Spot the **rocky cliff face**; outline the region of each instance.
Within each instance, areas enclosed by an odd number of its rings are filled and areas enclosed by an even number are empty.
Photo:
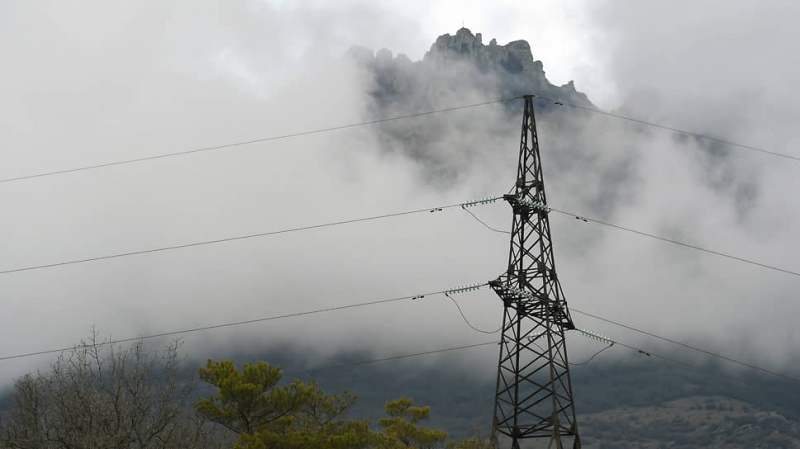
[[[481,32],[474,35],[467,28],[462,28],[453,36],[446,34],[439,37],[425,56],[424,61],[435,61],[440,63],[449,61],[470,60],[484,70],[490,69],[494,67],[501,67],[511,73],[519,73],[527,77],[543,76],[542,63],[538,61],[534,61],[529,44],[523,40],[515,41],[503,46],[498,45],[496,39],[492,39],[488,45],[483,45]]]
[[[413,62],[403,54],[394,57],[391,51],[383,48],[376,53],[362,47],[353,47],[348,53],[371,73],[375,81],[374,95],[381,103],[401,102],[408,106],[415,104],[421,107],[431,106],[432,102],[416,96],[440,98],[444,95],[482,96],[486,99],[512,97],[525,94],[537,94],[560,101],[564,101],[586,106],[592,106],[586,95],[577,91],[572,82],[559,87],[551,84],[546,78],[542,62],[534,60],[529,42],[519,40],[500,46],[494,38],[486,46],[480,33],[474,34],[467,28],[462,28],[454,35],[446,34],[439,37],[421,61]]]

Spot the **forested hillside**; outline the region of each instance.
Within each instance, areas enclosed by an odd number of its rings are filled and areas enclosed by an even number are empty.
[[[715,376],[716,366],[704,366],[704,372],[691,371],[680,366],[648,358],[627,360],[622,363],[599,360],[572,370],[578,419],[585,448],[796,448],[800,439],[800,394],[791,382],[775,380],[761,375],[745,375],[738,381]],[[261,360],[280,365],[288,374],[277,384],[286,387],[297,379],[307,384],[313,379],[325,393],[338,394],[345,390],[356,398],[347,415],[349,419],[365,419],[376,429],[388,403],[403,397],[412,398],[415,405],[430,407],[429,417],[419,423],[427,428],[444,430],[449,434],[446,441],[460,441],[488,436],[493,412],[494,379],[460,369],[452,362],[459,354],[442,355],[433,361],[417,358],[344,367],[372,358],[369,354],[346,353],[329,360],[319,371],[299,372],[296,367],[307,366],[303,352],[289,352],[276,348],[245,354],[239,352],[237,366]],[[181,413],[188,413],[199,398],[218,394],[217,387],[201,381],[183,402],[175,403]],[[207,422],[204,428],[180,427],[184,435],[191,435],[198,428],[219,443],[235,441],[235,433]],[[193,377],[203,362],[190,360],[173,367],[181,379]],[[15,407],[7,390],[2,394],[3,422],[8,423],[8,412]],[[158,380],[161,373],[155,369],[151,374]],[[100,388],[100,384],[87,383],[86,387]],[[83,413],[77,408],[71,412]]]

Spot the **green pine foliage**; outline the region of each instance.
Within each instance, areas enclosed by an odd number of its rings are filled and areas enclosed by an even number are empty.
[[[441,446],[448,436],[447,432],[439,430],[433,430],[418,426],[418,422],[428,419],[430,414],[430,407],[414,407],[412,398],[401,398],[386,404],[385,412],[389,416],[379,420],[378,423],[385,434],[397,440],[405,446],[422,449],[432,449]]]
[[[314,380],[308,383],[296,380],[284,386],[279,385],[282,375],[279,368],[263,362],[245,364],[240,372],[232,361],[210,361],[198,371],[201,379],[217,387],[218,392],[196,402],[195,409],[199,415],[238,434],[240,439],[234,449],[491,449],[491,445],[480,439],[446,443],[448,432],[423,427],[419,424],[430,416],[430,407],[415,407],[412,398],[401,398],[386,404],[385,411],[387,416],[378,421],[378,430],[374,430],[368,421],[347,419],[347,413],[358,399],[345,390],[336,394],[326,394]]]

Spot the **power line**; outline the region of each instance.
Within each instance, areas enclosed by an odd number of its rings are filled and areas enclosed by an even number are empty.
[[[501,341],[489,341],[484,342],[440,349],[406,354],[377,359],[365,360],[353,363],[325,366],[317,368],[287,372],[282,374],[285,376],[313,373],[324,371],[351,368],[371,364],[404,359],[447,352],[469,349],[491,345],[497,345]],[[590,359],[585,362],[579,363],[570,363],[574,366],[585,365],[597,356],[597,355],[610,348],[615,344],[626,348],[648,357],[652,356],[669,362],[674,363],[691,370],[703,373],[708,373],[709,371],[699,367],[665,356],[614,340],[612,344],[608,345],[593,355]],[[723,377],[731,381],[741,382],[741,379],[714,372],[714,375]],[[206,385],[198,389],[217,388],[213,385]]]
[[[636,234],[700,251],[738,261],[796,276],[800,276],[800,272],[798,272],[766,264],[752,260],[717,251],[656,235],[608,222],[563,210],[539,203],[529,203],[524,204],[528,207],[539,210],[558,212],[565,215],[574,217],[582,221],[595,223]]]
[[[475,203],[462,203],[366,217],[327,223],[231,237],[148,249],[59,262],[4,270],[0,271],[0,275],[29,271],[117,258],[202,246],[232,241],[249,239],[343,225],[427,212],[431,213]],[[681,246],[738,261],[800,277],[800,272],[790,270],[709,249],[641,231],[551,207],[547,206],[549,210],[595,223]],[[495,197],[490,200],[500,199]]]
[[[682,361],[669,357],[665,356],[630,345],[621,342],[617,340],[613,340],[615,344],[638,352],[643,355],[650,357],[650,356],[683,366],[685,368],[702,373],[710,373],[715,376],[725,378],[732,381],[741,382],[741,379],[723,374],[718,371],[710,371]]]
[[[148,249],[93,257],[25,267],[0,271],[0,275],[76,264],[154,253],[221,243],[289,233],[370,221],[425,212],[436,212],[457,207],[461,207],[464,203],[427,208],[347,220],[293,228],[224,238]]]
[[[435,295],[455,293],[477,289],[488,284],[482,283],[438,291],[392,298],[318,309],[314,310],[260,318],[214,325],[204,326],[180,330],[114,340],[102,343],[102,345],[109,345],[184,334],[261,322],[272,321],[321,313],[364,307],[408,300],[415,300]],[[74,349],[83,345],[60,348],[0,357],[1,361],[62,352]]]
[[[99,345],[106,345],[117,344],[178,335],[263,322],[273,321],[316,314],[378,305],[407,300],[413,300],[435,295],[455,293],[462,289],[456,288],[419,294],[325,308],[313,310],[213,325],[204,326],[108,341]],[[647,332],[571,308],[573,311],[633,330],[716,357],[721,358],[796,382],[800,382],[796,379],[749,364],[732,359]],[[495,341],[476,344],[410,354],[366,361],[340,366],[347,367],[418,356],[499,343]],[[702,368],[626,344],[614,339],[614,343],[648,356],[652,356],[675,363],[696,371],[705,372]],[[40,355],[59,353],[82,347],[78,346],[65,347],[0,357],[0,361],[24,358]],[[338,368],[338,366],[309,370],[309,372]],[[730,377],[726,377],[733,380],[740,380]],[[588,363],[590,359],[582,364]],[[482,286],[487,284],[477,284]]]
[[[759,152],[792,160],[800,162],[800,157],[778,152],[771,151],[756,147],[714,137],[656,123],[604,111],[599,109],[586,107],[544,97],[534,94],[533,97],[539,99],[546,100],[558,105],[567,106],[620,119],[666,130],[702,139],[740,148]]]
[[[605,347],[598,351],[594,354],[587,360],[583,362],[578,363],[574,363],[570,362],[570,365],[574,366],[578,366],[585,365],[589,363],[597,356],[601,353],[612,347],[615,344],[612,342]]]
[[[677,364],[689,369],[700,372],[707,372],[706,370],[688,363],[683,362],[679,360],[665,356],[624,343],[618,340],[614,340],[606,336],[584,329],[575,329],[575,331],[585,337],[603,342],[608,345],[599,351],[587,361],[580,364],[585,364],[591,361],[595,356],[613,346],[616,344],[634,351],[642,355],[649,357],[653,356],[654,357]],[[721,373],[717,371],[713,373],[716,376],[722,377],[739,382],[740,380]]]
[[[318,368],[299,371],[284,372],[284,376],[313,373],[330,370],[344,369],[377,363],[397,360],[440,353],[475,348],[490,345],[496,345],[502,343],[499,341],[485,342],[441,349],[400,355],[390,357],[361,361],[352,363],[326,366]],[[570,363],[570,365],[578,366],[587,364],[599,354],[615,345],[621,346],[645,356],[650,357],[655,357],[665,361],[679,365],[690,370],[702,373],[710,373],[710,371],[679,360],[623,343],[617,340],[613,340],[613,343],[608,345],[596,353],[587,361],[580,363]],[[713,374],[736,382],[740,382],[743,380],[720,373],[715,371]],[[216,388],[216,386],[209,385],[199,388]]]
[[[422,356],[486,346],[500,344],[500,341],[491,341],[421,352],[412,353],[376,359],[367,360],[351,363],[325,366],[317,368],[287,372],[282,374],[285,376],[313,373],[324,371],[351,368],[371,364],[404,359]],[[614,340],[612,344],[608,345],[596,353],[589,359],[585,362],[579,363],[570,363],[574,366],[578,366],[587,364],[599,354],[615,345],[615,344],[626,348],[648,357],[652,356],[669,362],[674,363],[691,370],[704,373],[708,373],[709,371],[699,367],[665,356]],[[714,372],[715,375],[720,376],[732,381],[741,382],[741,379]],[[199,388],[217,388],[213,384]]]
[[[155,160],[204,152],[226,149],[254,144],[286,139],[370,125],[435,114],[454,111],[511,101],[518,97],[451,107],[398,116],[318,129],[255,139],[193,149],[138,158],[80,167],[3,179],[0,179],[0,183],[4,183],[51,176],[122,165]]]
[[[279,135],[187,150],[156,155],[60,170],[0,179],[0,183],[5,183],[52,176],[129,164],[149,161],[237,147],[328,132],[423,116],[507,102],[522,97],[511,97],[513,98],[502,99],[434,110],[337,126]],[[556,104],[567,106],[667,130],[711,141],[799,161],[800,157],[766,150],[759,148],[659,124],[604,111],[555,100],[534,94],[534,98],[550,101]]]
[[[681,366],[691,370],[703,373],[709,373],[710,371],[682,361],[647,350],[621,342],[618,340],[607,339],[609,344],[594,354],[594,355],[584,362],[578,363],[570,363],[570,365],[578,366],[587,364],[593,360],[596,356],[615,345],[621,346],[638,353],[647,357],[655,357]],[[716,371],[712,373],[716,376],[725,378],[732,381],[741,382],[741,379],[726,375]],[[533,344],[540,348],[543,352],[545,350],[533,340]]]
[[[365,365],[398,360],[441,353],[475,348],[490,345],[497,345],[499,341],[490,341],[479,343],[452,347],[441,349],[400,355],[383,358],[367,360],[352,363],[335,365],[330,365],[317,368],[298,371],[283,372],[282,376],[293,376],[301,374],[318,373],[316,372],[351,368]],[[199,389],[209,389],[218,388],[216,385],[208,384],[196,388]]]
[[[488,331],[480,329],[472,325],[465,315],[463,311],[457,301],[449,294],[445,292],[445,296],[451,300],[458,310],[464,322],[472,329],[477,332],[485,334],[494,334],[498,332],[503,328],[501,327],[493,331]]]
[[[510,236],[511,232],[495,228],[489,225],[478,217],[471,211],[465,208],[462,209],[469,214],[476,220],[485,227],[490,230],[499,233],[508,234]]]
[[[736,359],[716,353],[694,346],[672,339],[665,337],[631,326],[570,307],[571,311],[611,324],[649,336],[667,342],[708,355],[714,357],[734,363],[778,377],[795,382],[800,383],[800,379],[795,378],[776,372]]]
[[[790,270],[766,264],[752,260],[713,250],[671,239],[626,227],[597,219],[591,218],[570,212],[554,208],[548,206],[549,210],[561,213],[565,215],[572,216],[583,221],[588,221],[651,238],[707,253],[765,268],[796,276],[800,276],[800,272]]]
[[[106,345],[123,343],[184,334],[249,324],[279,320],[288,318],[304,316],[334,311],[358,308],[401,301],[416,299],[425,296],[430,296],[444,294],[451,290],[443,290],[423,294],[399,297],[331,307],[302,312],[252,319],[221,324],[204,326],[141,336],[112,340],[101,344]],[[33,352],[0,357],[0,361],[23,358],[40,355],[59,353],[81,347],[81,345]]]
[[[283,375],[293,375],[311,373],[317,373],[315,372],[355,367],[382,362],[399,360],[408,358],[435,354],[453,351],[468,349],[490,345],[497,345],[500,341],[491,341],[479,343],[434,350],[414,353],[369,360],[346,364],[325,366],[323,367],[301,371],[295,371],[286,373]]]

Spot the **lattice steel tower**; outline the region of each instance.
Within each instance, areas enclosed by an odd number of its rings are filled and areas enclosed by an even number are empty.
[[[503,301],[504,309],[492,435],[495,442],[504,436],[511,439],[511,449],[520,448],[520,440],[536,439],[549,448],[580,448],[565,340],[565,330],[575,329],[556,273],[534,113],[533,96],[527,95],[525,99],[517,178],[514,193],[503,196],[513,208],[513,223],[507,272],[489,284]]]

